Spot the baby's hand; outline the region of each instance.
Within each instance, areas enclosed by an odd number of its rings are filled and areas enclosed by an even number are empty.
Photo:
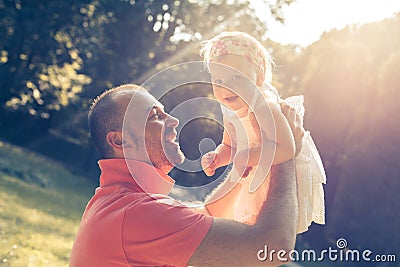
[[[217,154],[215,151],[211,151],[205,154],[204,154],[201,160],[201,163],[203,170],[207,176],[211,176],[215,174],[215,172],[217,164],[216,165],[217,159]]]

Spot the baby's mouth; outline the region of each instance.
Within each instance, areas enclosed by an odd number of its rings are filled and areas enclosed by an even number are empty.
[[[234,102],[238,97],[239,96],[234,95],[234,96],[224,98],[224,100],[225,102],[230,103]]]

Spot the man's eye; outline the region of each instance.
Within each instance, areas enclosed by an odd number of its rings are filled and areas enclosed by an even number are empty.
[[[150,115],[150,119],[158,119],[159,118],[159,114],[158,113],[154,113]]]

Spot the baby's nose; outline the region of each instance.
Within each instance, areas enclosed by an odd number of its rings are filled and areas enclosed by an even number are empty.
[[[220,90],[222,94],[226,95],[230,95],[235,92],[234,86],[229,82],[226,82],[220,86]]]

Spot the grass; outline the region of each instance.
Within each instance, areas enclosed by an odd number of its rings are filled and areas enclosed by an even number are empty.
[[[96,184],[75,175],[60,165],[51,160],[36,154],[0,141],[0,267],[6,266],[19,267],[39,267],[44,266],[49,267],[68,266],[69,259],[72,246],[82,213],[88,200],[93,194]],[[314,262],[308,263],[298,262],[300,263],[286,266],[307,266],[323,267],[339,266],[334,262]],[[352,266],[350,263],[345,266]]]
[[[55,162],[30,152],[0,141],[0,266],[24,267],[29,266],[68,266],[69,256],[82,213],[88,200],[93,193],[97,185],[73,174]]]

